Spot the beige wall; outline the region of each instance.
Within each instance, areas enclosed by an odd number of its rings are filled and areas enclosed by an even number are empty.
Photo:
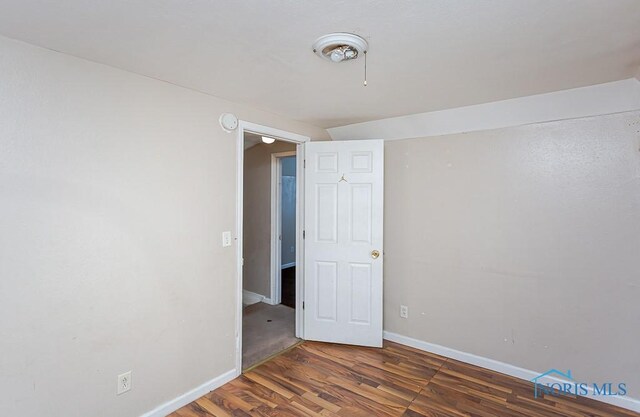
[[[221,112],[232,112],[242,119],[318,138],[327,138],[326,131],[165,83],[0,37],[0,416],[138,416],[234,368],[236,293],[235,248],[221,248],[221,231],[235,229],[235,134],[225,134],[217,124]],[[121,396],[115,396],[117,374],[133,370],[133,390]]]
[[[221,112],[233,112],[242,119],[326,140],[326,131],[196,92],[0,37],[0,353],[0,415],[51,416],[137,416],[234,367],[235,295],[235,250],[220,247],[220,232],[235,229],[235,135],[222,132],[217,121]],[[627,382],[632,396],[639,397],[640,253],[640,192],[639,113],[635,113],[432,138],[386,143],[385,272],[385,329],[401,334],[535,370],[569,368],[582,380],[621,380]],[[115,396],[116,374],[133,369],[133,391]],[[411,307],[408,321],[397,317],[400,303]]]
[[[243,255],[244,259],[243,282],[244,289],[270,298],[270,261],[271,227],[271,155],[278,152],[295,151],[297,145],[290,143],[277,141],[270,145],[260,144],[253,146],[245,151],[244,168],[244,200]]]
[[[386,142],[385,152],[385,330],[533,370],[570,369],[580,381],[602,382],[609,381],[627,382],[631,397],[640,398],[640,331],[640,112],[635,112],[465,134]],[[410,319],[399,318],[399,305],[409,305]]]

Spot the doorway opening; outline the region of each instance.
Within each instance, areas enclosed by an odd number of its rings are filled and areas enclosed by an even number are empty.
[[[238,344],[238,370],[245,370],[298,343],[302,334],[301,304],[302,290],[301,252],[302,238],[301,197],[302,193],[301,160],[297,155],[303,155],[305,138],[294,135],[288,137],[259,129],[247,129],[245,125],[240,138],[242,158],[239,158],[241,178],[238,179],[240,207],[238,230],[240,267],[241,302]]]

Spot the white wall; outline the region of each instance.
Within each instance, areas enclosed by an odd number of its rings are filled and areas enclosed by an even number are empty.
[[[138,416],[234,367],[236,294],[235,249],[221,247],[221,231],[235,229],[235,135],[222,132],[217,121],[221,112],[232,112],[245,120],[324,139],[325,131],[179,87],[0,37],[0,393],[0,415],[85,417],[90,416]],[[116,374],[133,370],[133,390],[116,398]]]
[[[640,398],[640,331],[640,112],[619,114],[428,138],[392,141],[385,143],[385,330],[398,334],[541,372],[551,368],[570,369],[579,381],[603,382],[610,381],[627,382],[630,397]],[[399,318],[399,305],[409,305],[409,319]]]

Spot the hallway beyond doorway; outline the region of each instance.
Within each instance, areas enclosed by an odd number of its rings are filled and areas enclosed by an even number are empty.
[[[296,290],[295,281],[296,267],[292,266],[281,270],[281,304],[295,309],[296,305]]]
[[[293,345],[299,341],[295,336],[295,309],[282,305],[271,305],[261,302],[247,306],[243,310],[243,344],[242,361],[243,369],[246,369]]]

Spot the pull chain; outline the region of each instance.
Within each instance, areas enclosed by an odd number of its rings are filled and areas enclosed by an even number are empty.
[[[364,54],[364,85],[366,88],[367,84],[367,52],[365,49]]]

